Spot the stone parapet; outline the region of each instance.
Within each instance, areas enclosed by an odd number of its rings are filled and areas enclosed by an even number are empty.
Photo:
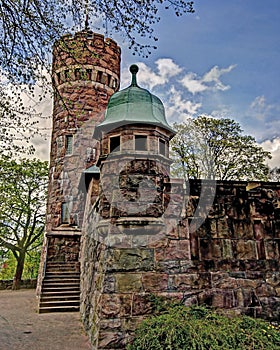
[[[270,320],[279,320],[280,292],[279,246],[280,242],[280,183],[216,182],[214,195],[210,204],[210,197],[213,193],[213,183],[204,184],[200,181],[190,181],[188,190],[179,190],[180,182],[173,181],[173,203],[184,203],[180,216],[167,215],[169,211],[161,217],[165,224],[160,233],[136,241],[125,240],[126,245],[117,245],[114,241],[100,242],[100,237],[95,234],[100,218],[98,213],[91,212],[91,218],[86,224],[82,243],[81,264],[83,285],[82,294],[82,318],[92,339],[95,349],[125,349],[126,344],[133,338],[135,327],[146,317],[153,312],[152,294],[169,299],[177,300],[186,305],[199,304],[207,304],[217,308],[234,311],[238,314],[245,314]],[[107,225],[108,232],[110,226],[114,225],[114,221]],[[103,234],[105,235],[105,225],[103,221]],[[206,217],[201,217],[207,212]]]

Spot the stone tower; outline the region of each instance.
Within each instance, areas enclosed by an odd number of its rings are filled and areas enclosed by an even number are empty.
[[[98,142],[92,139],[95,125],[103,120],[105,110],[110,96],[119,89],[120,79],[120,48],[112,39],[104,39],[104,35],[96,34],[89,30],[84,30],[73,35],[67,34],[55,43],[53,49],[53,60],[52,79],[54,91],[53,114],[53,126],[51,144],[49,180],[46,226],[46,232],[39,276],[38,293],[40,293],[45,268],[48,263],[61,262],[78,262],[80,237],[83,219],[86,190],[85,173],[91,172],[98,156],[99,148]]]
[[[47,215],[47,233],[62,225],[69,225],[81,228],[83,217],[83,187],[78,192],[82,171],[94,164],[98,150],[98,145],[91,140],[95,125],[101,121],[110,96],[119,88],[120,72],[120,49],[115,42],[109,39],[104,40],[104,36],[88,31],[84,31],[75,34],[75,36],[66,35],[54,45],[53,54],[53,82],[55,93],[53,115],[53,126],[50,162],[50,178]]]

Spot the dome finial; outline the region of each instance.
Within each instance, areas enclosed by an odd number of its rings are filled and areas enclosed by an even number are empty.
[[[137,83],[136,75],[139,70],[138,66],[134,64],[130,66],[130,72],[132,73],[132,77],[131,86],[138,86]]]

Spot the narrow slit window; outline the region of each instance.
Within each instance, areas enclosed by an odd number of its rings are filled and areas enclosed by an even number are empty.
[[[61,84],[61,74],[59,71],[57,74],[57,80],[58,84]]]
[[[110,88],[111,87],[111,83],[112,77],[111,75],[108,75],[108,80],[107,84]]]
[[[86,69],[87,79],[91,81],[92,79],[92,69]]]
[[[111,86],[114,90],[117,86],[117,83],[115,78],[112,77],[111,80]]]
[[[102,71],[98,71],[97,74],[96,81],[100,83],[102,79]]]
[[[146,151],[147,149],[147,136],[141,135],[135,135],[135,150],[140,151]]]
[[[120,136],[115,136],[110,138],[110,153],[112,152],[116,152],[120,151]]]
[[[71,155],[73,151],[73,135],[66,135],[66,155]]]
[[[164,140],[160,139],[159,140],[159,152],[160,154],[165,156],[166,154],[166,142]]]
[[[66,224],[70,223],[70,217],[69,204],[65,202],[62,203],[61,212],[61,222],[62,224]]]
[[[76,80],[80,80],[81,78],[81,73],[82,73],[80,68],[76,68],[75,71],[75,78]]]
[[[69,81],[70,79],[70,71],[69,70],[65,70],[64,74],[65,78],[65,81]]]

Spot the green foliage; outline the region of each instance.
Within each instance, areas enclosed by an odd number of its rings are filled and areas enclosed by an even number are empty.
[[[29,258],[31,265],[34,259],[37,261],[36,253],[34,256],[29,252],[38,250],[41,245],[45,221],[45,211],[47,191],[48,175],[48,163],[37,160],[33,160],[23,159],[19,161],[14,160],[4,156],[0,160],[0,247],[11,252],[16,260],[17,264],[15,274],[15,281],[21,281],[26,255],[31,254]]]
[[[33,147],[29,145],[30,139],[37,131],[37,126],[34,117],[37,116],[33,108],[24,106],[21,99],[20,91],[14,86],[9,85],[8,87],[0,87],[0,130],[1,134],[0,145],[0,156],[3,154],[18,154],[18,152],[31,153],[35,150]]]
[[[173,175],[185,178],[186,182],[189,178],[202,179],[239,180],[267,180],[268,176],[268,167],[266,164],[267,159],[271,158],[270,153],[265,151],[258,145],[252,136],[243,135],[240,125],[233,120],[224,118],[219,119],[203,116],[194,119],[190,119],[186,122],[181,124],[174,124],[174,129],[178,132],[171,143],[172,156],[174,160],[173,169]]]
[[[37,278],[40,263],[41,249],[39,248],[36,249],[28,252],[25,259],[24,268],[23,272],[22,277],[23,280],[28,279],[33,279]],[[13,254],[9,251],[6,258],[3,261],[0,266],[0,280],[13,280],[15,274],[17,263],[17,261]]]
[[[276,350],[280,348],[280,332],[279,328],[259,319],[255,319],[245,316],[232,316],[230,317],[212,310],[203,306],[196,306],[188,307],[176,305],[171,307],[166,311],[161,314],[145,319],[140,325],[136,332],[136,336],[133,342],[127,346],[127,350],[224,350]]]
[[[279,182],[280,180],[280,167],[274,167],[274,168],[270,170],[269,175],[269,179],[270,181]]]

